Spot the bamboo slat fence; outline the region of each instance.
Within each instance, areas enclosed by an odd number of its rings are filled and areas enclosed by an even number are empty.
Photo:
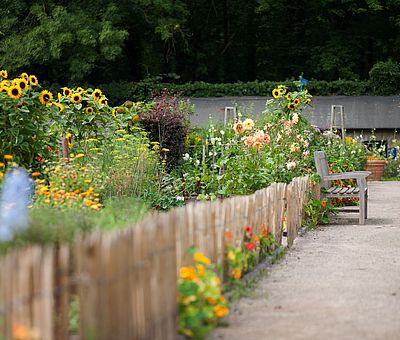
[[[69,328],[71,299],[79,299],[79,329],[75,339],[176,339],[176,327],[177,280],[180,266],[193,263],[186,249],[194,245],[219,265],[224,266],[224,234],[229,230],[236,245],[242,245],[244,227],[251,226],[254,232],[259,232],[261,224],[265,224],[274,235],[278,243],[282,242],[283,226],[287,227],[287,246],[292,245],[303,218],[303,205],[307,204],[308,192],[312,189],[308,177],[294,178],[290,184],[276,183],[251,195],[234,197],[214,202],[199,202],[161,214],[149,216],[141,222],[126,229],[104,233],[96,232],[78,237],[73,244],[59,247],[47,247],[33,246],[26,249],[12,251],[0,259],[0,339],[16,339],[22,333],[28,336],[22,339],[59,340],[72,339]]]

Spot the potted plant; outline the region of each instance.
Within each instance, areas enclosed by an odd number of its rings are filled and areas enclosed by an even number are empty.
[[[365,169],[366,170],[371,172],[371,175],[367,177],[368,182],[369,181],[381,181],[382,176],[385,166],[386,162],[385,157],[381,155],[381,153],[376,150],[373,149],[373,150],[370,155],[367,156],[367,161]]]

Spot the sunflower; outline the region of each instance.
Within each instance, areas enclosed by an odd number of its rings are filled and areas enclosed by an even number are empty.
[[[295,108],[295,106],[293,102],[289,102],[287,105],[287,108],[291,110],[294,110]]]
[[[0,70],[0,77],[5,78],[9,77],[8,76],[8,74],[6,70]]]
[[[89,114],[93,113],[93,111],[94,111],[92,107],[91,108],[90,106],[86,108],[85,111],[88,115]]]
[[[282,94],[286,94],[287,90],[285,86],[283,85],[279,85],[278,88],[281,93]]]
[[[310,98],[306,98],[304,101],[305,106],[306,105],[310,104],[311,100]]]
[[[20,87],[16,85],[14,85],[8,88],[8,94],[11,98],[16,99],[20,98],[22,94],[22,91]]]
[[[0,94],[1,92],[8,93],[8,86],[4,85],[5,84],[0,83]]]
[[[30,85],[34,86],[38,85],[38,80],[36,76],[32,75],[30,76],[29,77],[29,81]]]
[[[29,77],[27,73],[25,72],[20,75],[21,78],[28,79]]]
[[[107,106],[108,103],[106,98],[104,97],[100,99],[99,102],[100,105]]]
[[[63,90],[63,95],[67,97],[68,97],[72,94],[72,90],[66,87],[64,87]]]
[[[64,110],[64,106],[60,103],[54,103],[55,106],[57,106],[60,113]]]
[[[116,117],[117,111],[114,107],[111,112],[112,115],[115,119]]]
[[[99,89],[95,89],[92,94],[93,99],[95,100],[99,100],[102,95],[102,91]]]
[[[24,78],[19,78],[21,79],[17,79],[16,85],[19,86],[19,87],[22,91],[28,89],[29,86],[28,81],[28,80]]]
[[[52,93],[46,90],[44,90],[40,93],[39,97],[40,103],[43,105],[49,106],[51,103],[51,99],[52,101],[53,97]]]
[[[300,103],[300,99],[296,98],[295,98],[293,102],[294,104],[294,105],[298,106]]]
[[[84,89],[81,87],[77,87],[79,88],[76,88],[75,92],[82,93],[84,93]]]
[[[78,104],[82,101],[82,97],[80,93],[76,93],[72,95],[71,100],[74,104]]]
[[[278,89],[274,89],[272,92],[273,97],[277,99],[278,97],[279,99],[281,95],[281,91]]]

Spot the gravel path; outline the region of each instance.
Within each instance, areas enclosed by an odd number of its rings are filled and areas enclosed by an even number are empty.
[[[356,225],[356,220],[349,220],[318,228],[297,239],[294,246],[280,262],[272,267],[268,275],[260,280],[250,298],[244,298],[234,305],[228,320],[229,328],[219,328],[210,335],[209,339],[244,340],[263,339],[400,339],[400,182],[371,182],[369,186],[369,217],[365,226]]]

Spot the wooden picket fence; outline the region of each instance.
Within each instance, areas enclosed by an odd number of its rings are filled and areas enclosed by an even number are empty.
[[[251,195],[234,197],[215,202],[198,202],[163,214],[153,215],[126,229],[104,233],[96,232],[78,237],[73,245],[64,245],[60,247],[47,247],[33,246],[26,249],[13,251],[0,258],[0,339],[17,339],[21,332],[29,339],[51,340],[86,339],[176,339],[177,280],[180,266],[193,263],[186,250],[193,244],[219,265],[224,265],[224,234],[228,230],[232,233],[234,243],[241,246],[244,226],[251,226],[254,232],[259,231],[260,225],[265,224],[274,235],[278,243],[282,243],[283,225],[287,227],[287,245],[291,246],[302,223],[303,211],[311,187],[307,177],[295,178],[290,184],[276,183]],[[71,337],[69,329],[71,298],[79,300],[79,334]]]

